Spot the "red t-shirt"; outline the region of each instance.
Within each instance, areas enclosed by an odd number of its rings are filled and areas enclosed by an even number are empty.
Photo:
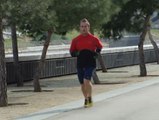
[[[70,48],[70,52],[76,51],[80,51],[85,49],[93,51],[95,51],[97,48],[102,49],[103,45],[102,47],[102,44],[98,38],[91,34],[89,34],[85,36],[83,36],[82,34],[78,36],[72,40],[72,43]]]
[[[78,50],[79,54],[77,57],[77,68],[93,67],[96,67],[96,62],[95,57],[96,53],[95,52],[97,48],[100,49],[102,49],[102,45],[99,39],[93,35],[91,34],[89,34],[85,36],[81,35],[78,36],[72,40],[72,43],[70,49],[70,53],[75,52],[77,52]]]

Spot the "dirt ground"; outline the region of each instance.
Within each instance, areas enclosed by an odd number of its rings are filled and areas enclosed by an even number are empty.
[[[45,79],[40,80],[43,92],[39,93],[37,93],[33,92],[33,89],[32,82],[29,82],[25,83],[24,87],[18,87],[17,88],[15,84],[8,86],[8,103],[9,103],[8,107],[1,107],[0,110],[0,120],[13,120],[18,117],[42,110],[43,109],[49,108],[55,106],[68,103],[72,101],[75,101],[83,98],[82,94],[80,90],[80,85],[77,79],[77,75],[70,75],[66,76],[56,77]],[[139,77],[139,66],[131,66],[119,68],[109,69],[107,73],[103,73],[100,71],[97,72],[98,76],[102,83],[97,85],[93,85],[93,95],[96,95],[105,92],[120,88],[134,83],[141,82],[145,80],[151,80],[152,78],[159,77],[159,66],[155,63],[150,63],[152,64],[147,64],[148,77]]]

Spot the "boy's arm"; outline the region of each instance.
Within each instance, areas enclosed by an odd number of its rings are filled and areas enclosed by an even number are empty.
[[[96,39],[96,48],[97,46],[96,52],[99,53],[100,53],[103,47],[103,46],[101,42],[97,37]]]
[[[76,47],[75,40],[72,40],[72,42],[70,48],[70,53],[72,57],[77,57],[78,55],[78,53]]]

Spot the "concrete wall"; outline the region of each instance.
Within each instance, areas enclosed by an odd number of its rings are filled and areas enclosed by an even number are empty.
[[[68,50],[64,50],[62,51],[58,51],[54,52],[52,51],[48,52],[46,61],[44,69],[42,73],[41,78],[51,77],[56,76],[71,74],[76,73],[76,58],[71,58]],[[109,68],[121,67],[124,66],[135,65],[139,63],[138,50],[137,46],[133,46],[131,47],[111,48],[104,48],[102,52],[102,55],[106,65]],[[21,74],[23,75],[24,79],[24,81],[32,80],[34,74],[40,58],[41,52],[34,54],[33,52],[31,53],[21,53],[20,56],[20,64]],[[7,63],[7,82],[10,83],[14,83],[16,80],[15,75],[15,71],[13,65],[12,59],[12,55],[7,55],[6,59]],[[145,51],[145,59],[147,63],[151,62],[155,62],[156,60],[155,54],[153,49],[152,46],[148,45],[144,47]],[[97,69],[100,69],[100,66],[97,60]]]

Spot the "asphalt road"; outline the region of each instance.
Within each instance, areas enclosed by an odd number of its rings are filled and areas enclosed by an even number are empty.
[[[132,92],[127,92],[129,93],[124,94],[108,99],[104,100],[100,102],[95,103],[95,105],[91,108],[77,108],[72,110],[68,112],[65,112],[56,116],[48,118],[47,120],[159,120],[159,84],[156,84],[151,86],[136,90]]]

